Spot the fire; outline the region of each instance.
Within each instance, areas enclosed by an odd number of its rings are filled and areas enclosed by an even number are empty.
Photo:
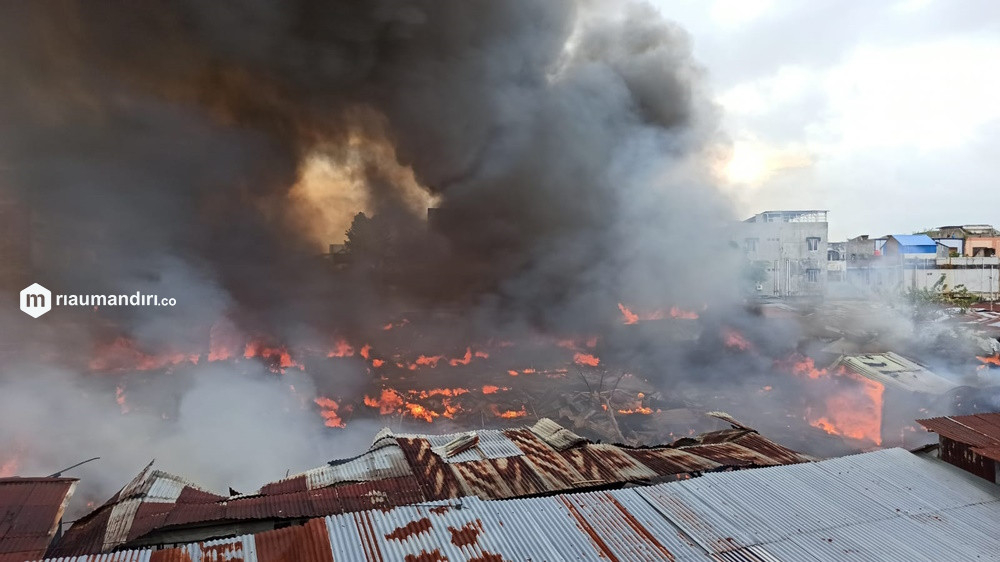
[[[370,353],[371,347],[369,344],[365,344],[361,349],[360,352],[361,357],[362,357],[367,360],[370,359]]]
[[[620,310],[624,318],[624,324],[629,325],[635,324],[639,322],[639,317],[635,314],[629,309],[621,303],[618,303],[619,310]]]
[[[478,358],[485,359],[489,358],[489,353],[484,351],[478,351],[474,352],[474,357]]]
[[[378,368],[382,367],[385,363],[385,361],[381,359],[373,359],[372,361],[372,365],[374,368]]]
[[[483,395],[487,395],[497,393],[500,389],[500,387],[493,385],[484,385],[482,388]]]
[[[624,415],[638,414],[649,415],[653,413],[653,409],[639,405],[637,407],[628,409],[619,409],[618,412],[619,414]]]
[[[381,396],[377,399],[365,395],[364,402],[366,406],[374,408],[379,408],[380,414],[385,415],[391,414],[395,412],[403,406],[404,401],[401,395],[392,388],[382,389]]]
[[[698,319],[700,315],[696,312],[679,308],[675,306],[668,309],[655,310],[651,312],[643,313],[636,313],[621,303],[617,304],[623,316],[623,323],[627,325],[636,324],[641,321],[662,320],[668,316],[675,319]]]
[[[787,359],[782,361],[776,361],[775,365],[797,376],[805,376],[811,379],[818,379],[827,375],[828,371],[825,369],[817,369],[812,358],[803,356],[798,354],[794,354]]]
[[[421,405],[413,403],[406,403],[407,414],[417,419],[421,419],[429,423],[433,422],[433,418],[439,417],[439,413],[429,410]]]
[[[497,405],[491,405],[491,411],[498,417],[505,419],[516,419],[528,416],[525,405],[521,406],[520,410],[511,410],[501,411]]]
[[[325,419],[324,425],[328,427],[337,427],[342,428],[346,426],[338,412],[340,405],[335,401],[325,397],[318,397],[313,400],[321,409],[320,415]]]
[[[449,399],[442,400],[442,404],[445,408],[445,410],[442,414],[445,418],[454,419],[455,415],[461,410],[458,406],[453,405]]]
[[[881,427],[883,394],[884,388],[882,384],[849,372],[842,372],[846,379],[860,384],[860,397],[857,385],[851,385],[847,388],[838,390],[830,395],[826,401],[827,415],[813,420],[808,420],[810,424],[831,434],[843,436],[858,440],[870,441],[877,445],[881,445]]]
[[[752,348],[752,344],[739,332],[734,329],[726,328],[723,331],[723,335],[725,342],[725,346],[731,349],[735,349],[741,351],[745,351]]]
[[[672,318],[685,319],[699,319],[699,314],[693,311],[684,310],[676,307],[672,307],[669,312],[669,313]]]
[[[510,376],[514,376],[515,377],[519,375],[519,372],[516,370],[509,370],[507,371]]]
[[[436,388],[436,389],[417,391],[410,391],[411,395],[421,399],[426,399],[434,396],[453,397],[459,396],[463,394],[469,393],[469,390],[465,388]]]
[[[187,362],[197,364],[200,358],[199,354],[171,353],[160,355],[153,355],[140,350],[132,340],[124,337],[119,337],[109,345],[99,347],[96,354],[89,362],[89,369],[96,371],[129,370],[155,370]]]
[[[126,398],[125,391],[123,386],[116,386],[116,402],[119,406],[122,414],[127,414],[131,409],[126,402]]]
[[[600,363],[600,359],[592,354],[588,354],[580,352],[574,353],[574,363],[583,366],[597,367]]]
[[[1000,367],[1000,352],[992,356],[977,356],[977,359],[984,364],[979,369],[990,367]]]
[[[449,361],[450,366],[467,365],[471,362],[473,355],[471,349],[467,347],[465,354],[461,359],[456,358]]]
[[[826,369],[817,369],[813,359],[796,354],[787,360],[776,362],[777,366],[781,367],[797,376],[813,380],[826,379],[833,387],[823,389],[823,405],[815,413],[812,408],[807,412],[806,421],[811,425],[833,435],[837,435],[881,445],[881,428],[884,388],[882,384],[841,368],[832,374]]]
[[[304,371],[303,365],[293,359],[285,346],[277,347],[273,347],[266,345],[261,342],[251,342],[246,345],[244,353],[244,358],[261,358],[271,365],[272,370],[277,370],[284,373],[287,368],[294,367]]]
[[[416,365],[425,366],[430,366],[431,368],[435,368],[440,360],[445,356],[441,355],[430,356],[420,355],[415,362]]]
[[[335,343],[334,348],[327,353],[327,357],[332,358],[339,358],[350,357],[354,355],[354,349],[346,340],[340,339]]]

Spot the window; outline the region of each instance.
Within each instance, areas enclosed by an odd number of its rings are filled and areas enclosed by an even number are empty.
[[[758,238],[745,238],[745,250],[748,252],[756,252],[757,248]]]
[[[821,238],[819,237],[807,237],[806,239],[808,246],[808,250],[813,251],[818,250],[819,245]]]
[[[819,276],[820,270],[811,268],[806,270],[807,276],[807,280],[810,282],[819,282]]]

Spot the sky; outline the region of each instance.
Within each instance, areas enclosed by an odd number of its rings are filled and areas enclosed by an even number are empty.
[[[655,0],[656,8],[689,32],[695,56],[703,65],[722,114],[722,127],[734,150],[724,175],[740,213],[747,216],[770,209],[829,209],[830,240],[841,240],[861,234],[909,233],[945,224],[1000,224],[1000,70],[1000,3],[995,0]]]

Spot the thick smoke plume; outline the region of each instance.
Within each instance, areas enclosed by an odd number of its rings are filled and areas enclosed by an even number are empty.
[[[337,456],[325,445],[303,458],[290,450],[325,441],[293,415],[280,423],[251,411],[285,411],[265,399],[269,382],[199,367],[200,376],[156,382],[157,400],[173,401],[177,420],[129,416],[130,427],[119,427],[111,382],[36,364],[54,356],[59,364],[85,364],[93,347],[124,334],[145,350],[205,349],[213,326],[222,321],[239,332],[291,345],[326,345],[331,334],[375,338],[386,319],[417,308],[460,310],[461,321],[427,337],[449,342],[518,331],[592,333],[619,322],[619,301],[642,310],[736,302],[738,254],[717,235],[732,217],[728,202],[710,184],[717,140],[715,116],[685,33],[644,4],[472,0],[274,1],[235,3],[187,1],[158,5],[48,2],[6,3],[0,10],[0,182],[4,196],[31,213],[32,278],[58,293],[153,293],[178,299],[176,309],[60,310],[38,321],[16,314],[3,318],[4,337],[22,362],[9,362],[1,381],[0,444],[30,441],[31,467],[66,465],[113,441],[123,453],[104,467],[116,484],[157,451],[188,460],[189,477],[213,483],[232,482],[225,461],[241,457],[244,478],[274,479],[290,467]],[[295,384],[308,402],[320,388],[356,383],[357,375],[327,373],[324,379]],[[341,241],[359,210],[348,244],[349,266],[333,273],[329,260],[317,256]],[[219,459],[214,446],[241,435],[269,455],[246,457],[242,445]],[[427,225],[427,206],[439,208]]]

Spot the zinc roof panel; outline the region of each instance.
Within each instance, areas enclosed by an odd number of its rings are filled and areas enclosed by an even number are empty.
[[[677,561],[696,560],[703,560],[707,557],[705,551],[689,536],[680,528],[662,515],[648,500],[638,493],[636,489],[623,489],[606,492],[627,510],[630,516],[634,519],[652,534],[660,544],[667,548]]]
[[[529,496],[539,494],[548,490],[545,483],[522,457],[505,457],[507,458],[490,459],[486,462],[490,463],[495,471],[515,496]]]
[[[608,550],[610,555],[620,560],[668,560],[675,557],[673,551],[656,537],[653,530],[644,526],[616,496],[603,492],[567,495],[560,498],[569,508],[572,514],[595,535],[599,537],[604,548]]]
[[[180,497],[182,490],[186,487],[184,483],[170,478],[159,477],[153,480],[146,495],[146,501],[155,502],[173,503]]]
[[[105,528],[103,544],[100,550],[103,551],[109,550],[122,544],[126,541],[135,515],[138,508],[141,504],[142,500],[138,498],[134,498],[121,501],[112,508],[110,514],[110,518]]]
[[[646,449],[624,450],[627,454],[653,471],[659,476],[665,476],[707,471],[722,466],[714,461],[704,458],[685,450],[668,448],[660,449]],[[697,446],[691,449],[697,450]]]
[[[304,473],[307,488],[314,489],[337,484],[343,482],[355,482],[375,480],[413,475],[411,469],[401,448],[397,446],[385,446],[368,452],[354,459],[334,465],[329,464],[311,470]]]
[[[500,552],[506,559],[521,560],[608,560],[599,551],[591,538],[582,531],[578,522],[573,518],[566,505],[554,497],[521,500],[506,500],[487,503],[484,507],[495,515],[498,527],[504,530],[498,539]]]
[[[351,513],[343,514],[325,518],[333,560],[337,562],[345,562],[369,560],[382,560],[382,557],[369,556],[370,550],[366,548],[367,540],[362,535],[360,523],[361,514]]]
[[[647,500],[662,514],[683,531],[704,549],[710,552],[722,552],[733,549],[740,545],[753,544],[753,538],[735,526],[733,521],[724,514],[719,513],[699,499],[691,489],[680,485],[692,483],[694,479],[683,482],[646,488],[639,488],[635,491]]]
[[[587,479],[582,475],[554,449],[532,432],[527,430],[508,430],[507,434],[518,446],[524,453],[524,460],[532,470],[546,485],[547,489],[551,491],[568,489],[574,487],[577,482],[582,482]]]
[[[512,497],[514,493],[488,460],[472,461],[451,464],[452,470],[465,491],[464,495],[477,496],[483,499],[499,499]]]

